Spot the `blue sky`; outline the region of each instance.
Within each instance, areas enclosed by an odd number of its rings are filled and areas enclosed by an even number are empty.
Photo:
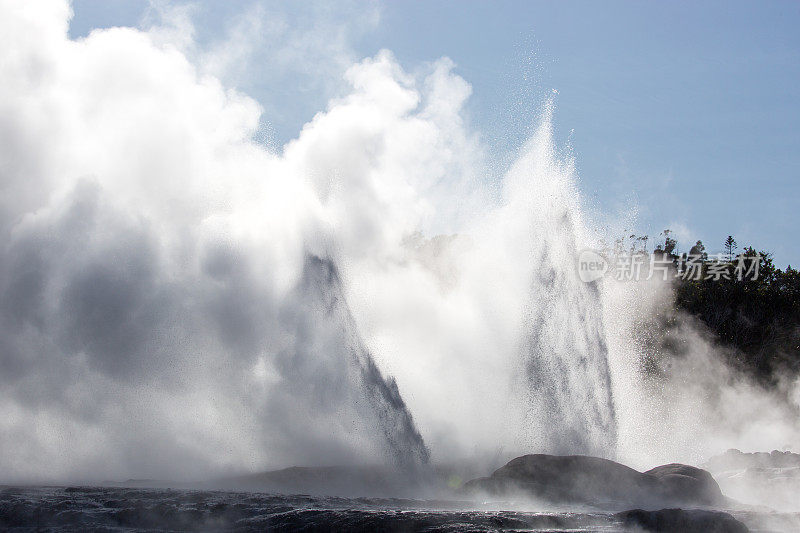
[[[667,226],[679,231],[679,248],[684,251],[699,237],[710,251],[719,251],[726,236],[732,233],[739,243],[773,251],[777,264],[800,266],[800,209],[800,3],[794,2],[500,2],[414,2],[321,4],[264,2],[261,11],[254,11],[254,0],[226,2],[197,2],[193,14],[199,43],[212,45],[230,35],[232,26],[241,14],[282,21],[298,34],[346,35],[336,52],[357,60],[388,47],[408,70],[446,55],[458,64],[455,71],[474,86],[468,110],[472,122],[498,155],[512,151],[526,134],[543,100],[557,90],[555,119],[558,142],[571,142],[577,160],[582,189],[591,204],[610,214],[638,204],[638,231],[655,236]],[[251,58],[246,73],[236,76],[233,83],[262,103],[277,143],[291,139],[338,88],[319,81],[319,72],[277,72],[267,45]],[[134,0],[75,0],[71,34],[78,38],[96,27],[146,24],[153,11],[149,2]]]

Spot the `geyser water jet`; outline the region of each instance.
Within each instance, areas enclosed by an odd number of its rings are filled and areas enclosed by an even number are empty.
[[[347,303],[337,268],[331,259],[306,254],[302,275],[290,309],[283,313],[283,318],[294,331],[295,342],[282,350],[278,357],[281,374],[292,382],[299,394],[312,397],[308,400],[317,411],[343,418],[341,423],[351,431],[359,431],[368,435],[377,432],[387,455],[388,463],[404,470],[414,470],[428,462],[429,452],[401,396],[394,378],[384,378],[364,344]],[[316,382],[315,372],[325,372],[323,387],[307,387]],[[354,409],[354,419],[343,415],[348,412],[347,408]]]
[[[722,452],[722,446],[771,449],[797,440],[797,423],[768,394],[728,379],[715,363],[695,373],[695,362],[716,362],[713,345],[686,333],[689,352],[674,379],[661,383],[662,395],[643,388],[636,364],[643,352],[634,330],[668,289],[650,292],[609,282],[583,283],[576,274],[576,255],[596,240],[582,209],[573,157],[559,153],[552,132],[552,104],[544,101],[540,127],[506,170],[470,128],[463,109],[472,89],[446,57],[410,75],[387,50],[353,64],[343,76],[351,88],[314,116],[279,152],[255,143],[262,112],[258,103],[209,75],[162,32],[118,28],[96,31],[80,41],[68,38],[69,4],[4,1],[0,26],[0,98],[2,199],[0,203],[0,412],[0,471],[17,480],[163,478],[193,479],[282,467],[385,462],[406,468],[427,462],[467,461],[483,472],[529,452],[591,453],[647,466]]]

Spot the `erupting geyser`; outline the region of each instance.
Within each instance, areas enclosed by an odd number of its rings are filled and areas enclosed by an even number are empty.
[[[654,386],[641,378],[641,323],[656,336],[655,305],[672,297],[667,283],[582,282],[575,267],[579,253],[604,237],[584,210],[572,153],[560,150],[552,128],[553,95],[543,99],[537,129],[505,166],[470,127],[463,108],[472,90],[446,57],[410,73],[386,49],[350,65],[343,74],[347,87],[282,147],[258,144],[263,110],[257,101],[225,85],[199,54],[186,27],[109,28],[76,40],[68,37],[70,7],[66,1],[0,1],[0,243],[0,470],[7,481],[135,478],[206,479],[291,466],[391,465],[407,471],[424,464],[469,466],[483,474],[517,456],[532,453],[587,454],[617,459],[642,470],[671,461],[695,463],[728,447],[773,449],[798,438],[796,419],[771,396],[730,377],[714,357],[715,348],[686,322],[678,324],[691,357],[678,358],[665,379]]]
[[[306,255],[297,296],[291,299],[293,306],[282,315],[289,328],[295,328],[294,343],[282,349],[278,356],[278,366],[284,379],[290,382],[295,395],[307,403],[314,416],[330,416],[339,419],[344,431],[371,436],[377,432],[388,454],[387,463],[407,471],[429,462],[429,452],[416,428],[394,380],[383,376],[363,342],[346,300],[337,268],[330,259],[324,259],[314,255]],[[324,387],[308,387],[316,382],[315,373],[324,372]]]
[[[578,453],[600,456],[614,456],[616,443],[616,423],[608,362],[608,352],[601,309],[601,297],[596,286],[580,282],[572,266],[577,260],[571,216],[567,213],[554,225],[558,239],[543,240],[539,256],[534,259],[536,272],[531,290],[531,302],[525,320],[528,328],[523,343],[523,360],[528,384],[531,407],[529,426],[540,432],[541,440],[532,437],[535,448],[552,453]]]

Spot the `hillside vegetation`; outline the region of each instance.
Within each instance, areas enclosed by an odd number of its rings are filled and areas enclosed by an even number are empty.
[[[676,307],[692,315],[704,323],[716,336],[719,343],[736,349],[726,350],[732,366],[754,376],[761,383],[767,385],[774,384],[778,379],[800,375],[800,272],[789,266],[784,270],[776,267],[770,253],[747,247],[740,253],[735,253],[736,243],[732,236],[725,241],[726,253],[712,259],[706,254],[702,242],[698,241],[687,254],[674,254],[676,242],[670,238],[667,230],[664,244],[657,247],[654,253],[665,255],[671,259],[677,270],[686,272],[686,263],[694,261],[699,272],[695,275],[677,275],[676,280]],[[741,268],[742,264],[753,265],[749,275],[742,276],[737,267]]]

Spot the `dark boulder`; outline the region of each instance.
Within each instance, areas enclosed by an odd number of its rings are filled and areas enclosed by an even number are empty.
[[[637,509],[618,513],[614,516],[629,528],[635,528],[650,532],[712,533],[747,533],[749,528],[726,512],[702,510],[664,509],[653,511]]]
[[[685,500],[700,505],[715,505],[724,502],[724,497],[719,486],[710,473],[702,469],[682,464],[673,463],[654,468],[645,472],[644,474],[654,476],[659,482],[659,488],[662,494],[671,501]]]
[[[558,456],[542,454],[535,454],[516,458],[494,472],[490,477],[477,479],[467,482],[462,489],[466,492],[483,492],[495,495],[525,495],[555,503],[580,503],[611,509],[638,507],[653,509],[669,506],[709,506],[725,504],[725,499],[713,478],[705,471],[691,466],[672,464],[659,467],[643,473],[611,460],[587,456]]]

